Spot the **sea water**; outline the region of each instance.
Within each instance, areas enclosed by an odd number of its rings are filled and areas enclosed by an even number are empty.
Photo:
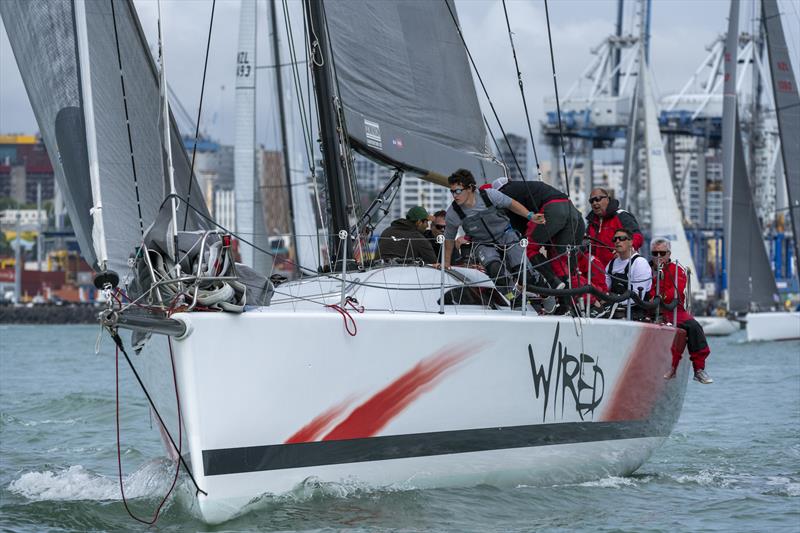
[[[447,490],[383,491],[355,485],[324,484],[311,479],[290,493],[257,501],[245,515],[216,527],[203,524],[193,513],[190,482],[182,475],[175,497],[169,499],[154,530],[163,531],[267,531],[271,530],[436,531],[800,531],[800,342],[745,343],[742,331],[727,338],[712,339],[708,370],[715,381],[712,385],[689,383],[684,410],[672,435],[644,466],[631,477],[610,477],[580,484],[504,487],[482,486]],[[94,349],[100,328],[91,326],[0,326],[0,531],[128,531],[149,529],[129,518],[119,494],[115,422],[115,370],[113,344],[102,336],[98,355]],[[148,519],[172,482],[175,466],[163,457],[163,448],[143,397],[122,360],[120,368],[121,442],[124,486],[132,511]]]

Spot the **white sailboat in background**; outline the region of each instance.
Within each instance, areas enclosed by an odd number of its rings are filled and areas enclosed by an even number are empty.
[[[795,276],[800,266],[800,197],[800,99],[798,95],[797,82],[785,38],[779,9],[776,0],[761,0],[762,20],[766,37],[770,71],[779,130],[780,144],[786,187],[787,204],[785,211],[791,225],[794,240],[795,262]],[[792,312],[752,312],[747,314],[747,340],[783,340],[800,338],[800,311]]]
[[[172,120],[169,141],[175,155],[174,196],[169,196],[159,125],[158,77],[131,1],[89,1],[81,14],[73,2],[45,3],[4,0],[0,9],[28,93],[60,183],[72,196],[68,206],[86,258],[97,268],[102,289],[112,292],[111,268],[122,274],[121,295],[138,301],[107,309],[103,320],[148,394],[169,454],[180,458],[196,487],[196,510],[205,521],[216,523],[231,519],[261,497],[290,491],[311,478],[323,482],[364,484],[395,489],[501,484],[572,482],[634,472],[669,435],[682,409],[689,369],[687,357],[680,360],[676,379],[662,379],[685,349],[685,332],[667,324],[535,314],[513,309],[485,274],[475,269],[352,263],[353,236],[365,228],[352,225],[351,149],[409,176],[439,182],[456,168],[467,168],[480,178],[496,178],[504,170],[493,161],[453,2],[304,1],[332,231],[326,238],[333,256],[328,274],[301,264],[307,276],[273,287],[267,275],[232,262],[231,235],[215,229],[199,194],[187,194],[193,177]],[[92,191],[82,122],[90,87],[97,133],[97,161],[103,191]],[[76,50],[73,20],[85,16],[88,45],[83,53]],[[173,240],[170,212],[161,203],[179,198],[177,217],[187,225]],[[118,328],[134,329],[137,354],[130,356]],[[251,126],[242,129],[242,169],[250,165],[245,151]],[[91,62],[91,80],[80,82],[80,65]],[[90,216],[100,214],[104,228]]]

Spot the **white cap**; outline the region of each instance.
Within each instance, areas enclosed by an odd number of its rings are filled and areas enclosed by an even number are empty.
[[[501,177],[496,179],[492,182],[492,188],[495,189],[500,189],[510,181],[507,177]]]

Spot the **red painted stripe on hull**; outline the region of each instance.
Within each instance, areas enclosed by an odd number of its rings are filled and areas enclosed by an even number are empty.
[[[481,347],[474,344],[470,347],[445,347],[433,355],[423,360],[382,390],[354,410],[350,415],[322,439],[324,440],[338,440],[370,437],[375,435],[422,394],[430,390],[454,367],[478,351]]]
[[[335,421],[341,416],[351,403],[352,399],[348,399],[343,402],[331,408],[314,418],[312,421],[286,440],[284,443],[288,444],[315,441],[326,431],[330,428]]]
[[[681,354],[685,345],[685,331],[677,329],[674,334],[664,328],[648,327],[643,329],[635,344],[613,391],[609,402],[602,415],[601,421],[616,421],[643,420],[648,418],[667,384],[663,376],[671,367],[674,350],[679,350]]]

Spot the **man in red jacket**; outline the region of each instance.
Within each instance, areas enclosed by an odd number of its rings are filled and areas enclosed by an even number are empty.
[[[586,235],[592,239],[592,255],[596,256],[601,263],[607,265],[614,257],[614,248],[613,237],[615,232],[621,228],[627,228],[633,235],[633,249],[638,250],[643,244],[644,240],[635,217],[630,213],[619,208],[619,201],[611,198],[604,188],[595,188],[590,195],[590,204],[592,211],[586,216],[587,224]]]
[[[694,379],[703,384],[708,384],[714,382],[705,370],[705,361],[710,352],[702,327],[685,308],[685,304],[687,281],[687,273],[683,268],[671,261],[670,240],[659,238],[651,242],[651,253],[654,264],[654,278],[650,293],[650,300],[657,294],[661,296],[663,303],[670,303],[674,300],[677,293],[679,303],[677,307],[677,327],[685,330],[687,334],[687,343],[694,371]],[[663,377],[667,379],[674,378],[681,354],[673,354],[672,370]],[[672,311],[664,311],[664,317],[671,319]],[[677,292],[675,281],[677,275]]]

